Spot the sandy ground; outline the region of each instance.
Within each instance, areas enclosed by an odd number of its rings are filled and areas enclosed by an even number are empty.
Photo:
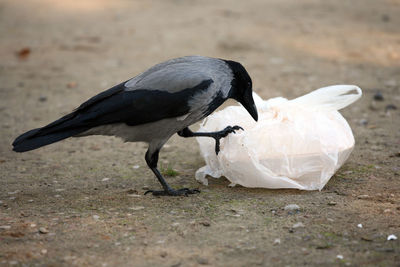
[[[0,7],[0,265],[43,266],[197,266],[303,266],[307,265],[344,266],[400,266],[400,240],[388,241],[387,237],[392,234],[400,238],[400,110],[400,2],[395,0],[320,1],[314,0],[291,1],[287,0],[211,1],[188,0],[152,1],[3,1]],[[356,140],[356,146],[348,161],[321,192],[305,192],[294,190],[247,189],[242,187],[229,188],[227,179],[211,179],[208,187],[200,185],[194,180],[194,172],[204,164],[195,140],[172,138],[161,152],[161,164],[173,166],[180,174],[167,180],[174,187],[199,187],[203,193],[189,197],[159,198],[143,194],[146,188],[158,188],[159,184],[144,164],[145,144],[126,144],[112,137],[92,137],[68,140],[24,154],[11,152],[11,143],[16,136],[29,129],[44,125],[67,113],[89,97],[137,74],[154,64],[170,58],[194,54],[204,55],[237,60],[245,65],[252,77],[255,90],[264,98],[279,96],[293,98],[320,87],[333,84],[357,84],[365,91],[362,99],[342,112],[352,127]],[[301,209],[296,212],[287,212],[282,208],[291,203],[299,205]],[[383,94],[384,101],[372,101],[377,89]],[[389,104],[397,106],[397,110],[384,111]],[[293,228],[300,221],[305,227]]]

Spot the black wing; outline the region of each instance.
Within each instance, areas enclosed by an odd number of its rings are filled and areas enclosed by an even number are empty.
[[[84,103],[74,112],[79,124],[92,127],[113,123],[125,123],[131,126],[152,122],[167,118],[178,117],[187,114],[190,110],[188,103],[191,98],[196,94],[208,89],[213,82],[210,78],[201,82],[196,86],[182,90],[178,92],[172,93],[165,91],[140,89],[138,90],[126,91],[123,83],[106,91],[90,99]]]
[[[18,137],[13,143],[14,150],[20,152],[31,150],[45,145],[50,144],[80,133],[97,126],[116,123],[124,123],[128,125],[133,126],[157,121],[162,119],[182,116],[186,114],[190,111],[189,100],[196,94],[208,89],[214,80],[209,79],[201,82],[196,86],[172,93],[167,91],[142,89],[127,91],[124,83],[115,86],[91,98],[82,104],[73,112],[57,120],[42,128],[35,129],[27,132]]]

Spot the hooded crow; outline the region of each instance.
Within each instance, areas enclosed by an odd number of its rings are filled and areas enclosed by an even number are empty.
[[[162,191],[148,190],[154,195],[165,195],[172,196],[193,194],[201,191],[187,188],[176,190],[172,189],[167,183],[157,168],[157,164],[160,150],[170,137],[176,133],[183,137],[189,137],[202,136],[214,138],[216,142],[215,151],[219,153],[219,140],[238,130],[244,130],[239,126],[229,126],[218,132],[193,132],[187,127],[205,118],[229,98],[234,99],[241,103],[244,107],[257,122],[258,116],[252,95],[252,81],[246,70],[240,63],[228,60],[197,56],[188,56],[169,60],[156,65],[139,75],[131,79],[113,87],[87,100],[71,113],[41,128],[31,130],[19,136],[13,143],[13,150],[17,152],[23,152],[31,150],[71,137],[78,137],[92,135],[118,136],[127,142],[147,142],[149,146],[145,156],[146,163],[153,172],[163,187]]]

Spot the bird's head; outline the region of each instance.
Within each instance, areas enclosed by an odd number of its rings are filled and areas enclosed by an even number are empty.
[[[244,106],[244,107],[249,113],[253,118],[256,122],[258,120],[258,116],[257,109],[254,102],[252,94],[252,81],[249,75],[244,67],[239,63],[234,61],[224,60],[228,65],[232,71],[234,76],[231,83],[232,86],[229,95],[229,97],[236,100]]]

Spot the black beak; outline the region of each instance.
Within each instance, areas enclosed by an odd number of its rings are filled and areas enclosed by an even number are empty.
[[[239,101],[249,113],[253,118],[256,121],[258,121],[258,116],[257,109],[254,102],[251,91],[250,92],[249,94],[245,94],[242,100],[240,101]]]

